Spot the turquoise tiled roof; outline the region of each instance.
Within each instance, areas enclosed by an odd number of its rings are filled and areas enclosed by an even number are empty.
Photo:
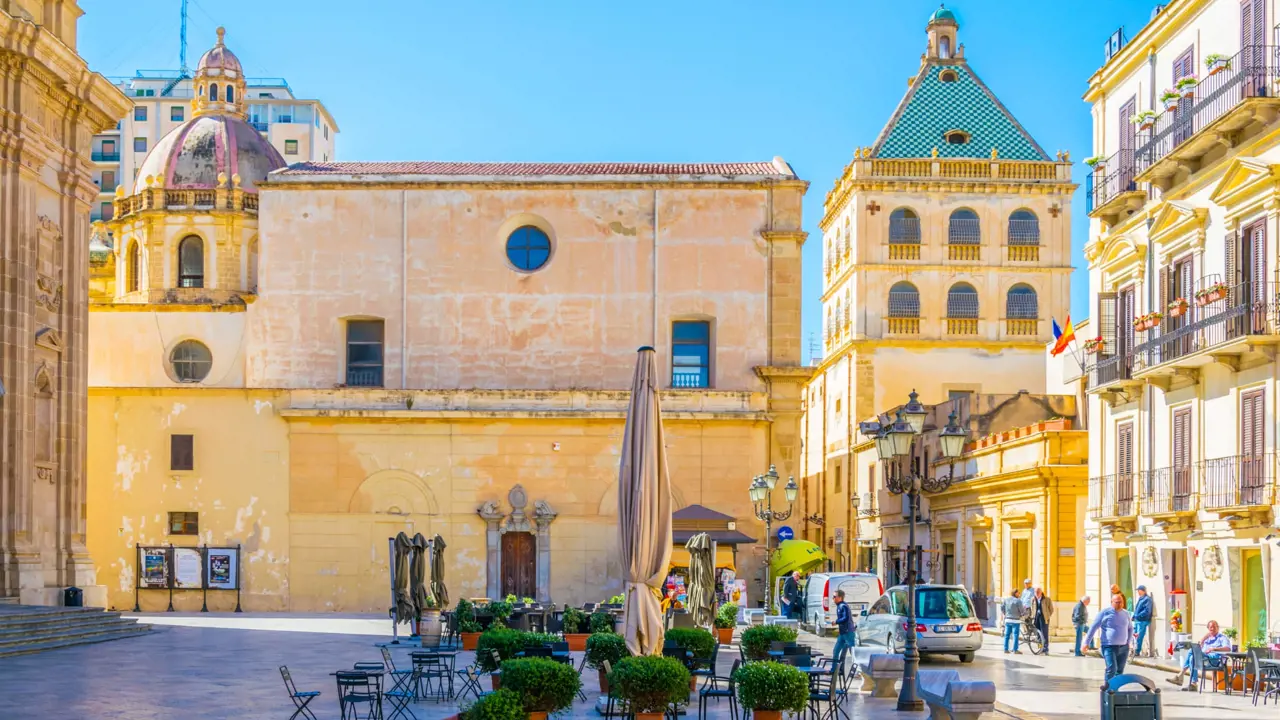
[[[944,7],[941,7],[930,16],[930,22],[942,20],[947,20],[956,21],[954,13]]]
[[[963,158],[990,158],[992,148],[996,148],[1000,158],[1015,160],[1050,160],[1047,155],[967,65],[962,61],[954,64],[929,64],[917,77],[892,118],[882,131],[873,149],[873,156],[881,158],[929,158],[936,147],[940,157]],[[944,138],[944,132],[961,130],[969,134],[970,142],[963,144],[949,144]],[[953,82],[942,82],[938,76],[945,70],[954,70],[959,78]]]

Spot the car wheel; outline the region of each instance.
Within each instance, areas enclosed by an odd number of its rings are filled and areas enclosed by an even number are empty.
[[[965,663],[972,663],[975,658],[975,653],[963,653],[959,655],[960,662]]]
[[[887,637],[885,645],[887,654],[897,654],[898,652],[893,634],[891,634]]]

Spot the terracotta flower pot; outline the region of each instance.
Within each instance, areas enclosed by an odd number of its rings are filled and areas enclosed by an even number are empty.
[[[528,715],[529,720],[547,720],[548,714],[547,712],[529,712]]]
[[[608,675],[602,667],[598,671],[599,689],[601,694],[607,694],[609,691]]]
[[[697,680],[697,676],[690,675],[689,689],[691,693],[696,691]]]
[[[564,637],[568,644],[571,651],[585,651],[587,639],[591,636],[587,633],[565,633]]]
[[[1139,124],[1139,130],[1142,131],[1150,130],[1154,125],[1154,120],[1150,121],[1144,121]]]
[[[491,686],[494,691],[501,689],[501,678],[500,673],[496,672],[491,674],[490,673]]]
[[[1222,299],[1226,296],[1226,289],[1219,289],[1197,296],[1196,301],[1198,305],[1203,306],[1207,305]]]
[[[464,632],[459,634],[461,635],[463,650],[467,650],[474,651],[477,647],[478,643],[478,639],[481,633],[475,632]]]
[[[1226,61],[1218,61],[1209,67],[1207,75],[1213,75],[1223,71],[1227,69],[1227,65]]]
[[[715,630],[717,637],[718,643],[722,645],[727,645],[731,644],[733,636],[734,628],[719,628],[718,626]]]
[[[1168,306],[1167,313],[1169,317],[1174,318],[1180,317],[1186,314],[1188,307],[1187,303],[1183,302],[1183,303]]]
[[[782,711],[778,710],[763,710],[757,709],[753,711],[753,717],[757,720],[781,720]]]
[[[636,720],[662,720],[664,713],[635,713]]]

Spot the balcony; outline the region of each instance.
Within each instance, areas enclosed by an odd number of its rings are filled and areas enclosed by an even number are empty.
[[[382,387],[383,383],[383,368],[380,366],[376,367],[348,367],[346,374],[346,385],[349,387]]]
[[[1034,337],[1038,335],[1038,319],[1018,318],[1006,318],[1005,325],[1006,336],[1011,337]]]
[[[1040,255],[1039,252],[1040,247],[1036,245],[1025,246],[1013,245],[1007,246],[1007,260],[1010,262],[1039,262]]]
[[[120,156],[119,151],[111,151],[107,152],[94,150],[91,154],[91,158],[93,162],[120,162]]]
[[[1197,509],[1198,499],[1194,491],[1197,467],[1188,465],[1180,468],[1165,468],[1141,473],[1141,484],[1145,490],[1141,506],[1143,514],[1152,517],[1163,517],[1194,513]]]
[[[1088,508],[1090,516],[1094,521],[1115,520],[1137,517],[1138,505],[1134,497],[1135,473],[1122,473],[1093,478],[1089,478],[1089,503]]]
[[[1165,317],[1160,328],[1147,332],[1159,334],[1134,347],[1132,364],[1134,376],[1158,378],[1173,376],[1216,362],[1237,366],[1240,356],[1257,346],[1280,342],[1280,326],[1277,322],[1277,309],[1280,305],[1275,294],[1275,287],[1267,284],[1245,282],[1228,289],[1220,298],[1203,305],[1192,302],[1185,315],[1177,318]]]
[[[1093,364],[1086,367],[1088,375],[1088,391],[1093,392],[1101,392],[1123,390],[1125,387],[1142,384],[1133,380],[1132,373],[1132,357],[1128,352],[1109,356],[1098,357]]]
[[[902,244],[891,242],[888,246],[888,254],[889,260],[894,261],[919,260],[921,256],[921,247],[918,243],[914,244]]]
[[[889,317],[887,320],[887,331],[889,335],[897,335],[901,336],[905,335],[914,336],[920,334],[920,318],[916,317]]]
[[[1273,452],[1253,455],[1238,455],[1201,461],[1199,465],[1204,485],[1203,505],[1205,509],[1221,512],[1233,509],[1245,509],[1271,506],[1274,500],[1275,476],[1275,456]]]
[[[1085,180],[1086,200],[1086,212],[1089,216],[1098,218],[1108,225],[1114,225],[1142,207],[1146,200],[1146,193],[1137,188],[1134,155],[1133,150],[1122,150],[1097,165]]]
[[[959,261],[976,262],[980,260],[980,256],[981,246],[976,244],[948,244],[948,259],[954,261]]]
[[[1276,98],[1280,76],[1280,47],[1258,45],[1245,47],[1229,61],[1225,69],[1206,76],[1194,87],[1191,97],[1184,98],[1176,108],[1168,110],[1158,116],[1152,128],[1139,134],[1135,157],[1138,182],[1150,182],[1165,192],[1172,186],[1180,172],[1193,173],[1199,169],[1201,160],[1218,149],[1239,147],[1250,125],[1264,126],[1274,121],[1280,111],[1280,98]]]
[[[946,330],[948,335],[957,336],[976,336],[978,333],[978,318],[954,318],[948,317],[946,320]]]

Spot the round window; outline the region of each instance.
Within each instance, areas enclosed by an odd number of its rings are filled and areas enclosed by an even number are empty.
[[[518,269],[525,271],[535,271],[543,267],[549,260],[551,249],[551,244],[547,234],[537,227],[527,225],[516,229],[508,236],[506,244],[506,251],[509,261]]]
[[[193,383],[203,381],[210,371],[212,360],[210,350],[200,342],[189,340],[180,343],[171,351],[170,360],[174,375],[179,382]]]

